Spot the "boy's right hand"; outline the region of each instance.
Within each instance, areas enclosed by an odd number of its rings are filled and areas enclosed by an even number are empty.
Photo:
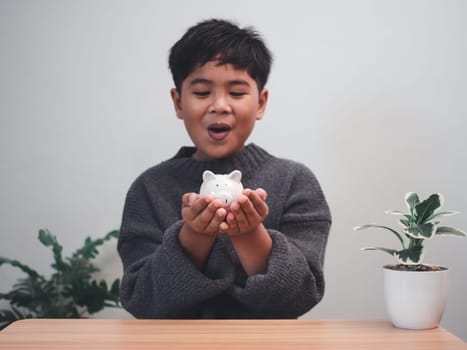
[[[211,196],[201,196],[195,193],[185,193],[182,198],[182,207],[181,214],[185,224],[194,233],[205,235],[216,235],[219,233],[219,229],[226,217],[228,211],[223,206],[223,202]]]

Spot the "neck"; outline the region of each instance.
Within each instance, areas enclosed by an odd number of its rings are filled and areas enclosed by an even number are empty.
[[[267,159],[272,156],[270,154],[255,144],[250,144],[245,147],[243,151],[225,158],[217,159],[197,159],[196,154],[196,149],[193,147],[182,147],[174,158],[177,160],[177,168],[182,172],[192,171],[201,175],[204,170],[211,170],[212,172],[221,174],[229,173],[234,170],[240,170],[243,176],[247,176],[260,166]]]

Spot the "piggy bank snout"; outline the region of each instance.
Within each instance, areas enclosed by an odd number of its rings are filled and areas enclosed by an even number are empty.
[[[221,200],[224,203],[222,204],[228,205],[232,203],[233,201],[233,197],[231,193],[225,192],[219,192],[214,194],[214,197]]]

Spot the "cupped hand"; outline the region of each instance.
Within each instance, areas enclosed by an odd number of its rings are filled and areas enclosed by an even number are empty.
[[[188,228],[195,233],[205,235],[216,235],[221,231],[220,227],[227,215],[227,210],[223,208],[223,204],[220,200],[210,196],[201,196],[195,193],[185,193],[182,198],[182,205],[181,214],[184,221]]]
[[[220,224],[221,232],[231,236],[250,233],[255,231],[268,215],[269,211],[268,205],[266,204],[267,192],[263,189],[260,188],[255,190],[249,189],[245,189],[242,194],[229,207],[229,212],[226,217],[226,222]]]

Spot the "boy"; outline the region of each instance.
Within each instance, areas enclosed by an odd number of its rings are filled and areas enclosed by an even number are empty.
[[[132,184],[126,199],[118,248],[124,267],[121,289],[121,300],[124,307],[137,318],[298,318],[321,300],[324,290],[323,263],[326,244],[331,222],[330,212],[319,184],[309,169],[298,163],[274,157],[255,144],[244,145],[256,122],[263,116],[268,96],[265,86],[271,65],[271,55],[258,34],[250,29],[242,29],[229,22],[221,20],[208,20],[191,27],[171,49],[169,63],[175,85],[171,93],[177,117],[182,121],[195,147],[182,147],[174,157],[147,170]],[[243,194],[226,209],[219,199],[198,195],[204,169],[223,174],[236,169],[242,171]]]

